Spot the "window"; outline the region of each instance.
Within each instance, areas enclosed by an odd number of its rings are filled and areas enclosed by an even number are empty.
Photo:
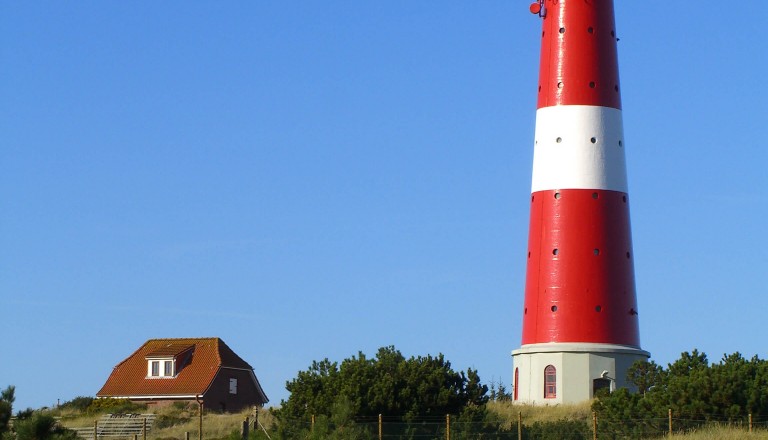
[[[556,370],[554,366],[548,365],[544,371],[544,398],[556,398]]]
[[[169,377],[174,375],[173,372],[173,362],[171,361],[165,361],[164,364],[164,376],[168,376]]]
[[[237,394],[237,379],[235,378],[230,378],[229,383],[229,393],[232,394]]]
[[[159,361],[152,361],[151,364],[151,376],[155,377],[159,376]]]

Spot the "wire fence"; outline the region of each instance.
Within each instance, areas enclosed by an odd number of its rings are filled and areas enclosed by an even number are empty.
[[[397,418],[382,416],[371,418],[357,418],[351,423],[340,425],[313,417],[308,421],[282,421],[290,424],[294,430],[310,436],[314,433],[341,432],[346,431],[351,434],[350,438],[378,440],[391,439],[429,439],[462,440],[467,439],[510,440],[590,440],[647,439],[667,437],[671,434],[682,434],[698,430],[704,427],[721,427],[750,433],[763,431],[768,433],[768,417],[754,417],[750,414],[740,417],[722,418],[705,416],[697,417],[675,416],[670,410],[667,417],[628,417],[620,419],[601,418],[595,413],[586,418],[581,417],[547,422],[525,420],[520,413],[514,422],[462,421],[460,417],[451,415],[419,418],[408,422]]]
[[[243,440],[273,439],[312,439],[329,437],[362,440],[420,439],[451,440],[483,439],[490,440],[591,440],[650,439],[695,431],[707,426],[723,427],[747,433],[768,432],[768,416],[754,417],[750,414],[744,416],[727,418],[711,416],[686,417],[669,411],[666,417],[649,417],[601,418],[595,412],[588,416],[581,416],[547,422],[525,419],[520,412],[515,420],[487,419],[467,421],[460,416],[452,415],[420,417],[407,420],[401,418],[382,415],[375,417],[360,417],[338,421],[322,416],[299,420],[271,420],[266,427],[260,423],[258,417],[247,418],[238,425],[231,426],[231,432],[239,430]],[[140,440],[168,439],[178,437],[153,431],[143,416],[130,419],[136,423],[135,429],[127,430],[122,427],[119,431],[104,420],[96,421],[91,428],[78,430],[78,435],[84,439],[93,440],[122,438]],[[186,432],[179,439],[190,439],[212,438],[201,421],[202,431]]]

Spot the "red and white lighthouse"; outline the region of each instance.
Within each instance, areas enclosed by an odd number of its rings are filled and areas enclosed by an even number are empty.
[[[528,403],[570,403],[588,400],[600,389],[626,386],[626,371],[634,361],[647,359],[650,354],[640,348],[625,158],[626,144],[623,133],[613,0],[538,0],[530,10],[542,18],[541,52],[535,134],[522,342],[521,348],[513,351],[513,399]]]

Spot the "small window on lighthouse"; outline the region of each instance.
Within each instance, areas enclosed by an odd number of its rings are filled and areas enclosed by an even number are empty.
[[[556,398],[556,368],[552,365],[548,365],[544,371],[545,380],[544,389],[544,398]]]

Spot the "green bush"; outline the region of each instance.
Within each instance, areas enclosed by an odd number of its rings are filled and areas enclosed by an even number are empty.
[[[46,414],[37,413],[26,419],[17,421],[14,425],[14,429],[16,432],[16,440],[75,440],[78,438],[75,432],[58,425],[53,417]]]
[[[87,408],[87,412],[90,414],[111,413],[141,413],[146,412],[146,405],[132,402],[127,399],[102,398],[93,400]]]
[[[58,406],[61,409],[68,409],[77,411],[81,412],[85,412],[94,401],[95,397],[79,396]]]

